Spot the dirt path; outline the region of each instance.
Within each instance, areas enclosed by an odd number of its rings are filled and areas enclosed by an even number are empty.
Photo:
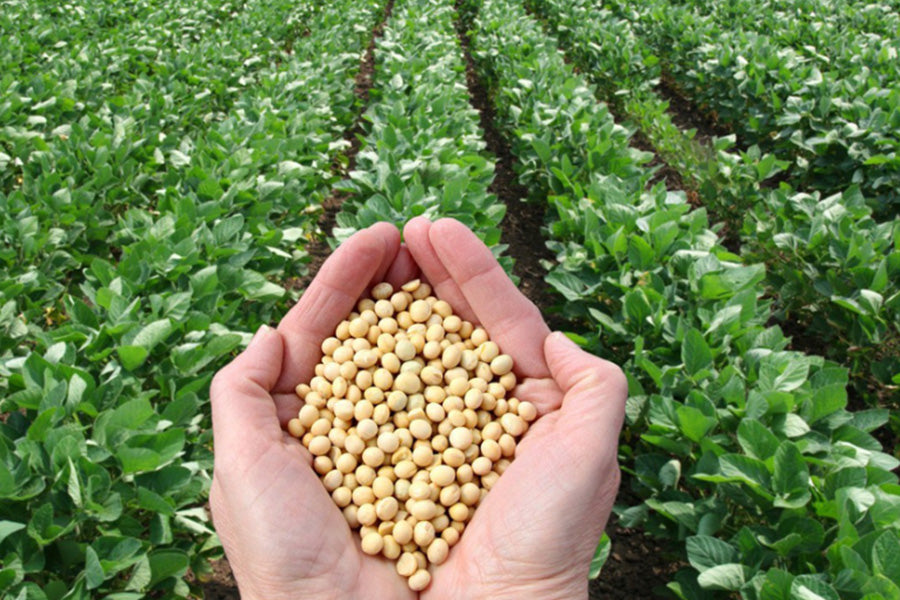
[[[697,133],[694,139],[699,143],[707,146],[711,145],[713,138],[729,135],[731,133],[725,125],[717,122],[712,115],[698,107],[688,98],[682,94],[675,85],[670,75],[664,74],[655,90],[658,95],[669,103],[668,112],[674,124],[684,131],[695,129]]]
[[[361,136],[364,132],[364,116],[370,100],[370,92],[374,84],[375,66],[375,48],[378,39],[383,36],[385,24],[392,14],[394,4],[394,0],[389,0],[385,6],[384,17],[373,29],[370,43],[362,58],[360,68],[355,79],[354,92],[360,103],[360,108],[354,125],[345,132],[343,139],[351,145],[344,154],[346,165],[336,163],[333,167],[334,172],[344,176],[355,168],[356,158],[361,146]],[[289,280],[285,285],[288,289],[305,289],[332,251],[328,242],[338,214],[344,201],[349,195],[344,192],[334,190],[323,202],[323,212],[320,216],[318,225],[323,235],[308,245],[306,250],[311,258],[308,268],[307,275]]]

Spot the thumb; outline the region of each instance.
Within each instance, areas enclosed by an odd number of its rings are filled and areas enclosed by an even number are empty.
[[[598,441],[616,446],[624,418],[625,401],[627,397],[627,381],[621,369],[614,364],[584,351],[560,332],[554,332],[544,340],[544,354],[552,377],[563,392],[564,396],[559,415],[559,425],[575,438],[571,442],[585,448],[596,447]],[[584,440],[584,434],[594,439]]]
[[[283,338],[277,330],[263,324],[257,332],[246,349],[231,362],[217,373],[212,382],[210,392],[212,408],[213,431],[216,451],[246,453],[249,449],[248,444],[261,443],[266,444],[282,439],[282,433],[275,405],[270,393],[282,371],[284,348]]]

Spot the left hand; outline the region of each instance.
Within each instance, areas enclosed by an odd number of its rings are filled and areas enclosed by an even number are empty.
[[[328,259],[297,305],[287,314],[276,329],[262,327],[245,350],[215,376],[211,389],[215,451],[215,468],[210,500],[214,522],[244,600],[315,599],[339,598],[372,599],[415,598],[406,581],[396,573],[393,562],[363,554],[357,533],[352,531],[311,467],[312,455],[282,428],[296,414],[302,404],[294,390],[297,384],[309,380],[321,355],[320,342],[331,334],[339,322],[354,309],[357,301],[369,285],[385,280],[398,284],[417,276],[417,270],[406,249],[401,249],[397,228],[382,222],[354,235]]]

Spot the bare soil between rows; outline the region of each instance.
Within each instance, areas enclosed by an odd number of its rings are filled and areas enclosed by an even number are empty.
[[[375,68],[375,50],[378,39],[383,36],[385,24],[393,12],[394,0],[390,0],[386,3],[383,19],[373,27],[371,41],[362,57],[359,70],[355,78],[354,91],[360,106],[356,121],[352,127],[345,132],[344,139],[350,146],[344,154],[346,165],[337,164],[333,165],[334,172],[345,176],[355,168],[356,157],[360,149],[364,132],[364,115],[369,103],[371,90],[374,84]],[[336,218],[344,201],[349,195],[345,192],[334,190],[323,202],[323,211],[319,219],[318,226],[322,236],[308,245],[306,250],[311,259],[305,276],[291,279],[284,284],[288,290],[296,289],[303,290],[308,286],[319,269],[331,253],[327,240],[336,223]]]

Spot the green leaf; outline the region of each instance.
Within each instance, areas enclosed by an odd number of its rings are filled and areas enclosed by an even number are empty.
[[[161,458],[158,453],[148,448],[121,447],[116,449],[116,455],[122,463],[123,472],[127,474],[154,470],[162,464]]]
[[[54,510],[52,505],[48,501],[40,506],[32,515],[32,517],[27,527],[27,532],[29,536],[42,546],[49,544],[72,529],[75,524],[70,518],[65,526],[58,524],[54,516]],[[60,517],[59,521],[65,522],[65,517]]]
[[[791,600],[791,586],[795,577],[786,571],[775,568],[767,571],[765,575],[765,579],[760,590],[759,600]]]
[[[589,579],[593,580],[600,576],[601,571],[611,552],[611,541],[607,534],[604,532],[592,558],[589,573]]]
[[[781,431],[786,437],[793,438],[803,436],[811,430],[808,424],[802,417],[794,413],[789,413],[784,415],[784,420],[782,424]]]
[[[152,573],[149,558],[145,555],[139,560],[135,566],[126,588],[127,590],[140,591],[144,590],[148,587],[152,580]]]
[[[149,560],[152,576],[150,585],[152,586],[169,577],[180,576],[186,572],[189,565],[189,561],[188,557],[184,552],[176,550],[159,550],[149,554]]]
[[[678,425],[684,436],[698,444],[706,435],[715,426],[717,422],[715,418],[709,417],[695,407],[682,405],[677,407],[676,412],[678,419]]]
[[[774,390],[789,392],[795,390],[807,381],[810,364],[807,358],[798,358],[788,361],[783,371],[776,377],[772,386]]]
[[[213,234],[218,244],[222,245],[226,245],[243,230],[245,221],[243,215],[237,214],[216,223],[213,228]]]
[[[138,504],[143,508],[154,513],[170,516],[175,514],[174,507],[165,498],[154,492],[144,487],[138,487],[137,492]]]
[[[78,473],[71,458],[69,458],[68,461],[69,470],[68,477],[67,492],[73,503],[77,508],[81,508],[83,505],[81,486]]]
[[[736,480],[744,482],[754,488],[758,487],[768,491],[771,487],[770,473],[765,464],[759,459],[738,454],[727,454],[719,457],[720,468],[722,475],[727,477],[731,480]]]
[[[844,385],[836,384],[821,387],[815,391],[810,401],[810,409],[805,416],[808,423],[813,424],[822,419],[846,407],[847,403],[847,391]]]
[[[798,508],[806,504],[810,500],[809,484],[809,470],[796,444],[789,441],[783,441],[774,455],[774,465],[773,487],[778,496],[775,505],[787,508]]]
[[[894,531],[888,530],[878,537],[873,545],[872,552],[872,564],[876,574],[880,574],[893,581],[900,582],[900,538]]]
[[[25,524],[12,521],[4,520],[0,522],[0,543],[2,543],[5,538],[10,535],[25,528],[26,526]]]
[[[533,149],[543,163],[549,163],[551,160],[551,149],[548,143],[540,138],[534,137],[531,141]]]
[[[119,346],[116,351],[124,368],[130,372],[142,365],[146,360],[149,354],[148,350],[143,347],[135,345],[130,345],[126,346]]]
[[[745,453],[752,457],[762,460],[767,460],[774,455],[779,445],[778,439],[767,427],[757,420],[745,418],[741,420],[737,430],[737,436],[738,442]]]
[[[139,331],[132,341],[132,345],[144,348],[149,353],[160,343],[164,341],[169,336],[173,329],[173,325],[169,319],[161,319],[147,325]]]
[[[6,465],[2,462],[0,462],[0,498],[11,496],[16,490],[18,486],[12,473]]]
[[[694,375],[698,373],[702,370],[710,368],[713,361],[712,352],[703,335],[699,330],[694,329],[690,329],[685,335],[684,341],[682,343],[681,355],[685,368],[689,375]]]
[[[688,537],[686,541],[686,548],[689,562],[698,571],[703,572],[717,566],[735,562],[738,557],[736,549],[729,544],[714,537],[702,535]]]
[[[85,551],[85,573],[87,589],[96,589],[102,585],[106,578],[104,571],[99,558],[93,548],[88,546]]]
[[[841,600],[835,589],[816,576],[810,575],[798,575],[792,583],[791,590],[792,598],[799,600]]]
[[[735,563],[719,564],[702,572],[698,577],[698,583],[705,589],[737,591],[742,587],[747,580],[749,570],[746,566]]]

